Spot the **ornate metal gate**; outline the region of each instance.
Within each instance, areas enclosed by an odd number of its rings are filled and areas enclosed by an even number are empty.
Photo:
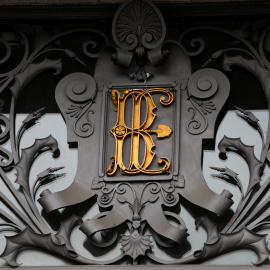
[[[37,26],[5,22],[0,40],[3,70],[0,76],[0,90],[2,94],[0,123],[2,127],[0,136],[1,146],[0,177],[8,193],[0,191],[0,198],[5,207],[0,208],[3,230],[14,230],[13,236],[8,236],[1,257],[9,266],[18,266],[17,257],[25,247],[52,253],[74,264],[100,265],[107,264],[147,264],[151,262],[162,264],[192,264],[203,262],[235,250],[249,249],[255,252],[258,258],[256,264],[263,264],[270,255],[265,236],[259,232],[269,224],[269,155],[270,136],[268,127],[266,131],[250,108],[235,104],[238,116],[260,135],[262,143],[259,157],[254,151],[254,146],[246,144],[239,138],[225,136],[217,143],[222,158],[233,151],[246,161],[249,177],[241,180],[236,171],[226,167],[210,167],[219,173],[212,175],[238,187],[241,195],[234,213],[229,215],[229,209],[233,204],[233,194],[226,189],[216,192],[209,188],[202,170],[203,152],[206,144],[214,144],[217,130],[228,108],[225,102],[236,93],[230,93],[230,82],[227,76],[233,65],[250,71],[259,80],[269,110],[269,64],[265,50],[269,27],[266,20],[257,20],[252,33],[258,35],[251,41],[225,29],[200,26],[190,28],[182,33],[179,40],[166,40],[166,25],[159,9],[149,0],[128,0],[120,6],[113,17],[110,41],[103,31],[92,28],[69,29],[47,37],[48,29],[42,32]],[[35,138],[34,143],[26,148],[21,147],[21,139],[45,113],[46,108],[36,106],[45,103],[54,111],[60,110],[66,125],[67,143],[78,150],[77,172],[69,186],[57,191],[43,186],[65,175],[57,172],[64,167],[46,168],[34,178],[31,172],[37,158],[42,159],[41,153],[51,151],[56,159],[62,150],[54,136]],[[188,205],[188,210],[192,213],[198,209],[204,215],[196,214],[195,225],[204,229],[207,235],[204,245],[187,256],[183,255],[187,250],[188,245],[189,227],[181,216],[180,205]],[[33,94],[33,88],[44,82],[49,85],[53,81],[57,84],[55,88],[55,101],[40,93],[36,100],[25,100],[27,89]],[[205,41],[197,36],[202,33],[217,33],[217,47],[219,34],[230,37],[228,42],[213,50],[205,49]],[[79,229],[90,244],[89,257],[82,256],[71,238],[72,231]],[[179,254],[170,257],[155,254],[155,248],[169,253],[175,247]],[[17,127],[16,112],[32,111]],[[90,218],[83,216],[94,204],[98,207],[98,213]],[[192,69],[191,57],[205,60],[201,67]],[[80,56],[74,49],[82,45],[84,56]],[[16,172],[16,183],[19,189],[12,182],[11,173]],[[188,52],[190,47],[199,47],[196,51]],[[102,259],[94,255],[104,252]],[[46,40],[40,45],[35,43],[42,39]],[[95,69],[90,65],[96,58]],[[87,210],[79,214],[82,206]],[[38,76],[46,76],[41,80],[37,81]],[[57,129],[57,122],[50,123]],[[88,39],[81,43],[82,36]],[[113,255],[104,253],[113,250]],[[260,90],[254,89],[253,96]],[[17,57],[12,58],[14,50]],[[220,222],[225,214],[224,223]],[[52,69],[56,79],[51,74]]]

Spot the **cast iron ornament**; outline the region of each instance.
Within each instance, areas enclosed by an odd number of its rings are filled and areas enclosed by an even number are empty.
[[[93,29],[80,29],[59,34],[51,38],[30,55],[28,41],[25,34],[19,28],[15,28],[24,43],[25,52],[21,63],[9,72],[1,74],[0,92],[9,88],[12,94],[9,117],[0,115],[0,124],[6,128],[1,130],[0,141],[2,145],[9,139],[11,146],[11,151],[1,146],[0,176],[23,211],[21,211],[4,193],[0,192],[0,199],[9,209],[13,215],[0,208],[0,213],[5,221],[0,225],[17,231],[13,236],[6,237],[6,246],[1,256],[10,266],[18,266],[16,259],[21,250],[28,247],[50,252],[78,264],[113,264],[126,257],[136,264],[141,256],[162,264],[196,263],[239,249],[250,249],[256,253],[258,260],[255,264],[261,264],[268,258],[270,252],[266,244],[266,236],[258,233],[262,225],[267,225],[269,199],[262,196],[270,187],[270,177],[261,185],[261,175],[270,158],[269,150],[270,142],[269,128],[265,139],[258,120],[253,113],[243,108],[236,107],[238,115],[260,134],[263,142],[260,159],[255,156],[253,146],[245,145],[240,138],[229,138],[225,136],[219,143],[218,148],[222,154],[232,151],[242,156],[248,165],[250,176],[248,187],[245,191],[237,173],[228,168],[210,167],[220,173],[213,176],[232,183],[239,188],[242,196],[236,211],[226,226],[220,232],[208,216],[198,217],[195,222],[196,227],[202,226],[207,231],[207,239],[203,247],[189,256],[164,260],[154,255],[152,242],[166,249],[183,244],[188,236],[188,229],[180,214],[174,212],[174,206],[180,206],[182,197],[196,205],[221,215],[233,204],[231,192],[225,190],[219,195],[209,189],[202,174],[200,153],[203,139],[213,139],[216,120],[229,95],[229,81],[223,73],[210,67],[217,58],[223,58],[224,69],[230,70],[231,65],[238,65],[251,71],[260,81],[269,104],[269,73],[270,65],[263,52],[262,45],[269,28],[263,32],[260,43],[259,53],[246,41],[223,29],[201,27],[192,29],[181,36],[179,41],[165,41],[165,24],[161,13],[151,2],[144,0],[130,0],[121,6],[114,17],[112,33],[116,46],[108,46],[105,34]],[[63,67],[61,54],[57,60],[44,59],[36,64],[36,58],[53,50],[60,51],[64,56],[83,66],[84,62],[73,52],[67,49],[44,49],[47,45],[62,37],[71,35],[77,32],[92,33],[104,39],[105,45],[100,54],[87,51],[89,45],[95,46],[94,40],[88,40],[82,45],[85,56],[98,58],[94,77],[84,72],[74,72],[62,78],[56,87],[55,98],[67,126],[68,143],[78,145],[78,166],[74,181],[67,189],[53,194],[48,188],[42,192],[38,201],[47,212],[77,204],[95,197],[98,205],[103,211],[87,221],[74,215],[62,223],[57,233],[45,222],[36,205],[36,196],[39,189],[45,182],[51,182],[65,174],[52,174],[64,167],[48,168],[38,174],[35,180],[30,179],[30,170],[35,159],[44,151],[50,151],[56,156],[59,144],[52,136],[36,140],[32,146],[21,150],[20,141],[25,132],[45,113],[45,108],[39,108],[27,116],[16,134],[15,117],[15,108],[24,87],[43,71],[52,69],[59,75]],[[197,42],[201,45],[198,51],[187,53],[181,44],[187,33],[197,30],[219,31],[234,37],[249,49],[225,49],[214,52],[203,68],[191,74],[190,56],[199,55],[203,50],[204,42],[198,38],[191,40],[191,46]],[[73,247],[70,237],[73,230],[77,225],[97,249],[111,246],[119,240],[122,252],[109,260],[89,259],[81,256]],[[20,190],[15,189],[6,172],[12,169],[17,171],[16,183],[20,185]],[[129,161],[123,156],[126,137],[131,137],[131,147]],[[0,64],[6,62],[12,53],[7,41],[0,39],[7,52]],[[240,55],[226,56],[223,52],[240,50],[253,58],[247,59]],[[131,127],[127,124],[125,110],[132,110]],[[92,238],[99,231],[105,240],[102,244]],[[117,227],[122,224],[126,226],[126,232],[118,236]],[[143,162],[140,162],[141,140],[144,144]],[[152,151],[159,138],[165,143]],[[177,226],[170,223],[167,218],[175,219]],[[118,120],[112,126],[111,116]],[[155,99],[155,94],[159,95],[159,106]],[[143,110],[142,99],[146,103]],[[164,167],[156,169],[158,164]],[[152,162],[158,157],[157,163]]]

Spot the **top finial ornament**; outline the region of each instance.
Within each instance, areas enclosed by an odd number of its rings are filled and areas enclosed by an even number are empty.
[[[164,40],[166,33],[166,29],[164,20],[162,15],[156,6],[152,2],[145,0],[131,0],[122,4],[116,13],[113,20],[112,29],[112,33],[114,40],[118,47],[127,50],[131,51],[137,47],[144,47],[147,49],[153,49],[161,45]]]

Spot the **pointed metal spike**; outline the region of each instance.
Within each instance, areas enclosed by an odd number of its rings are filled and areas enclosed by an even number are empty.
[[[43,178],[49,175],[50,171],[51,168],[48,168],[44,170],[36,176],[39,178]]]
[[[245,115],[241,113],[237,112],[236,111],[236,115],[243,119],[243,120],[248,121],[248,117]]]
[[[228,175],[222,174],[211,174],[212,177],[218,178],[224,180],[228,180],[231,178],[227,176]]]
[[[248,115],[248,119],[254,123],[258,123],[259,121],[257,117],[251,112],[249,110],[247,117]]]
[[[210,169],[215,170],[221,172],[225,172],[226,168],[213,167],[211,166],[208,168],[212,168]]]
[[[235,108],[245,115],[248,115],[249,112],[239,107],[235,106],[234,105]]]
[[[238,174],[230,169],[226,167],[225,173],[229,176],[236,178]]]
[[[61,170],[62,169],[66,167],[64,166],[59,166],[61,167],[49,168],[51,173],[52,172],[53,172]]]

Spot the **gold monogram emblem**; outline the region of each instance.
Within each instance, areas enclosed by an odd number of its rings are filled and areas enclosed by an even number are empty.
[[[110,157],[113,159],[106,172],[110,176],[115,174],[118,167],[123,174],[130,174],[132,175],[140,173],[149,174],[161,174],[169,171],[170,165],[170,161],[165,157],[161,157],[157,160],[159,165],[165,164],[161,169],[153,170],[149,170],[147,169],[151,164],[155,155],[152,149],[155,145],[150,134],[152,133],[156,133],[158,138],[168,137],[172,132],[171,128],[165,125],[159,125],[156,130],[149,130],[157,115],[152,112],[156,107],[156,106],[151,95],[153,93],[163,93],[167,95],[167,100],[164,96],[160,98],[160,103],[165,106],[169,106],[173,101],[173,96],[171,90],[160,88],[152,88],[147,90],[139,89],[129,89],[125,90],[122,98],[118,90],[113,90],[111,93],[111,98],[117,109],[117,120],[114,126],[110,131],[115,138],[116,145],[115,156]],[[130,162],[128,167],[125,167],[123,160],[123,151],[124,141],[127,136],[131,136]],[[131,97],[133,102],[132,119],[132,127],[127,127],[125,123],[125,116],[126,100]],[[139,153],[140,137],[142,137],[145,145],[144,158],[142,163],[139,162]],[[145,119],[141,125],[141,104],[143,97],[145,100],[147,105]]]

